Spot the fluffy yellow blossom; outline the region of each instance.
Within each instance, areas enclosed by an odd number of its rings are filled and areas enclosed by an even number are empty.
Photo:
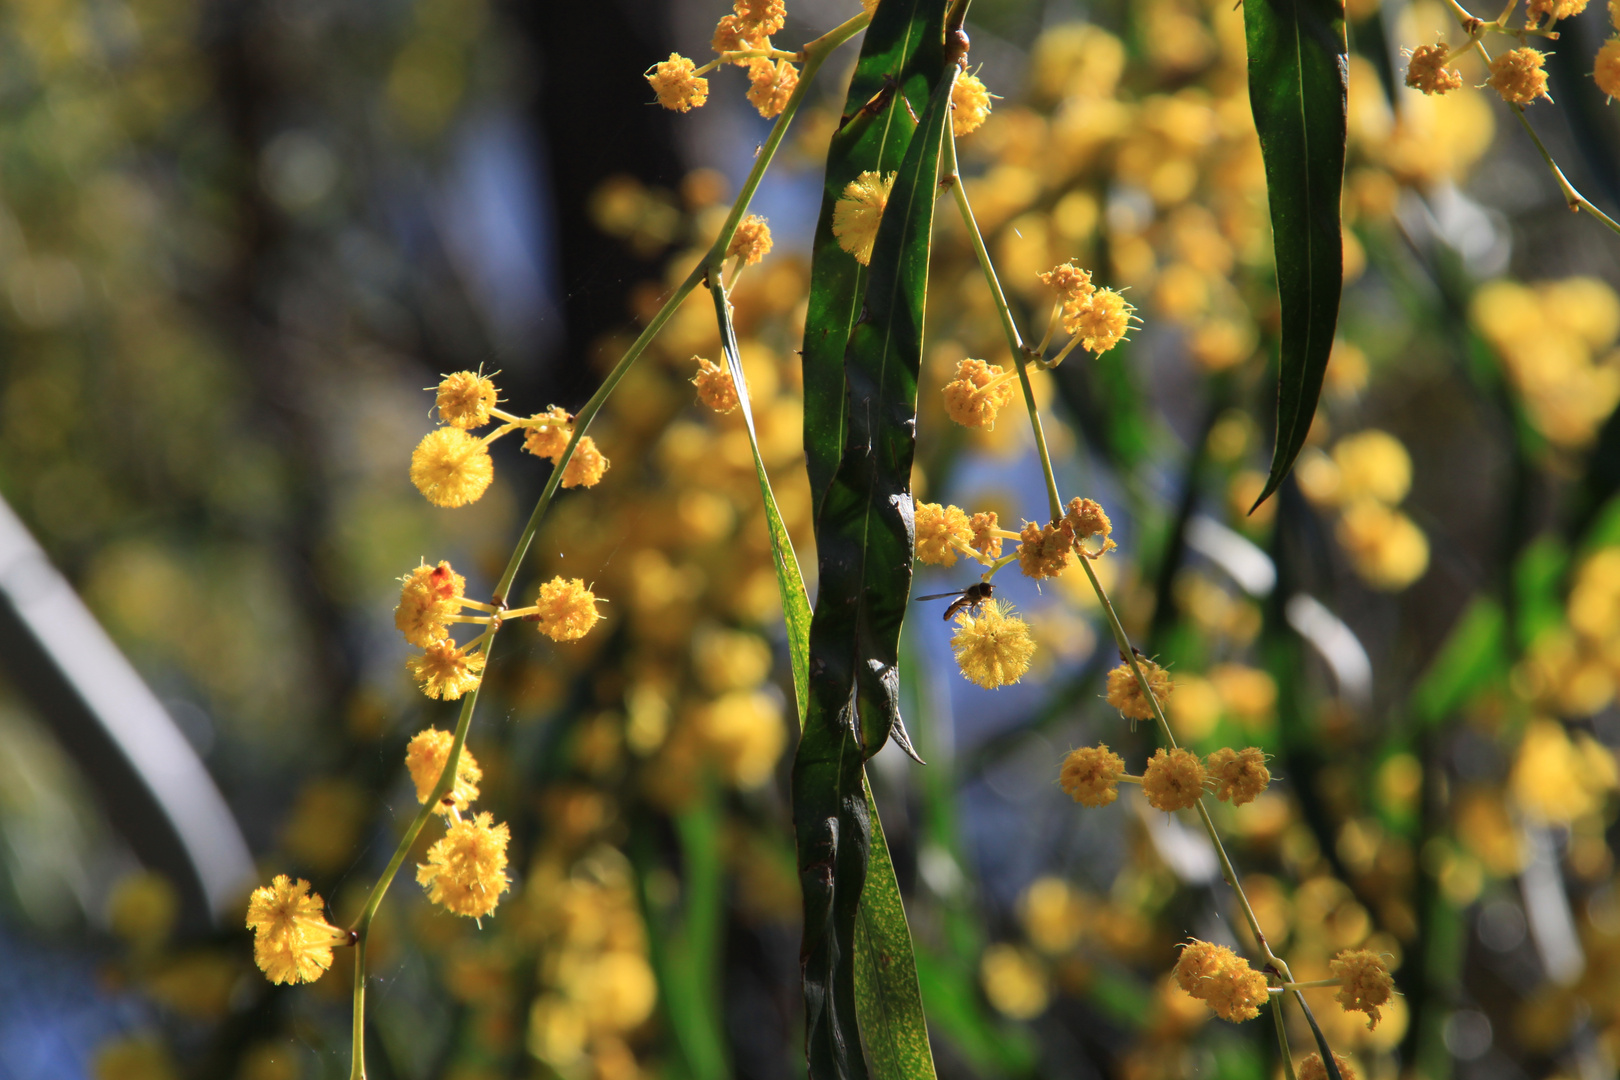
[[[751,85],[746,97],[764,119],[772,119],[781,113],[798,84],[799,72],[786,58],[774,62],[767,58],[758,58],[751,61],[748,68]]]
[[[1393,988],[1393,980],[1384,960],[1372,951],[1364,950],[1342,951],[1329,963],[1331,977],[1343,981],[1335,999],[1345,1010],[1365,1012],[1369,1016],[1368,1029],[1374,1029],[1381,1017],[1379,1007],[1389,1001]]]
[[[578,578],[566,580],[559,576],[541,586],[536,604],[538,610],[535,617],[541,631],[557,642],[575,641],[584,637],[599,620],[594,593]]]
[[[690,380],[697,389],[698,400],[716,412],[723,414],[730,413],[738,407],[740,402],[732,376],[727,367],[715,364],[702,357],[692,357],[700,365],[697,374]]]
[[[1589,0],[1528,0],[1526,8],[1526,16],[1532,25],[1539,23],[1542,18],[1550,16],[1551,22],[1572,17],[1584,11]]]
[[[696,74],[696,66],[691,60],[672,52],[668,60],[657,64],[646,77],[656,94],[658,103],[667,109],[683,112],[705,104],[708,96],[708,80]]]
[[[255,931],[254,959],[270,980],[277,983],[314,982],[332,965],[332,945],[347,940],[347,935],[326,920],[321,896],[309,892],[309,883],[301,879],[295,882],[286,875],[277,875],[269,886],[258,887],[251,895],[245,925]]]
[[[554,461],[561,456],[573,434],[571,414],[559,407],[553,406],[545,412],[533,414],[525,424],[524,450],[535,456],[549,458]]]
[[[1117,799],[1119,778],[1124,771],[1124,762],[1120,756],[1110,751],[1105,743],[1094,747],[1083,747],[1071,751],[1064,760],[1060,772],[1060,786],[1076,802],[1088,807],[1101,807],[1113,803]]]
[[[1038,275],[1040,281],[1052,288],[1062,309],[1066,327],[1089,302],[1096,290],[1089,272],[1068,262]]]
[[[423,647],[445,638],[448,633],[447,620],[461,611],[460,599],[464,595],[465,577],[454,572],[448,562],[441,561],[435,566],[420,565],[402,579],[401,600],[395,611],[395,625],[411,645]]]
[[[1407,516],[1372,499],[1363,499],[1346,508],[1336,527],[1336,535],[1350,557],[1352,566],[1361,578],[1375,588],[1392,592],[1404,589],[1422,576],[1428,566],[1429,548],[1426,536]]]
[[[1173,972],[1177,984],[1192,997],[1206,1001],[1219,1016],[1231,1022],[1239,1022],[1259,1016],[1259,1007],[1268,1000],[1266,977],[1251,968],[1246,960],[1223,946],[1195,939],[1183,947]]]
[[[564,472],[561,484],[562,488],[594,487],[601,479],[612,463],[597,448],[593,438],[587,435],[579,440]]]
[[[785,0],[735,0],[734,9],[740,24],[747,32],[763,37],[779,32],[785,24]]]
[[[490,421],[490,410],[497,404],[497,392],[492,380],[479,373],[463,371],[445,376],[437,388],[436,405],[441,422],[462,429],[478,428]]]
[[[454,741],[454,733],[431,727],[416,734],[406,747],[406,766],[415,785],[418,801],[425,804],[447,764]],[[452,804],[457,811],[464,811],[479,794],[477,783],[483,775],[470,750],[464,746],[459,756],[455,782],[446,799],[434,807],[435,813],[447,813]]]
[[[491,813],[483,812],[472,818],[453,822],[444,836],[429,849],[426,863],[418,864],[417,881],[427,888],[429,899],[453,913],[478,919],[493,912],[510,884],[506,874],[509,828],[505,823],[494,825]]]
[[[424,436],[412,455],[410,473],[411,481],[431,503],[448,508],[463,506],[480,498],[493,479],[493,462],[484,443],[459,428],[446,426],[438,428]]]
[[[1011,605],[992,599],[981,605],[977,616],[967,609],[957,615],[958,629],[951,639],[952,647],[963,676],[982,687],[992,689],[1017,682],[1028,670],[1035,648],[1027,622],[1011,613]]]
[[[1328,1073],[1320,1053],[1312,1053],[1301,1062],[1297,1070],[1297,1080],[1328,1080]],[[1334,1052],[1333,1059],[1342,1080],[1356,1080],[1356,1075],[1346,1059]]]
[[[773,240],[767,219],[761,216],[749,214],[740,221],[727,248],[726,256],[739,258],[745,266],[757,265],[772,250]]]
[[[757,27],[742,23],[735,14],[729,14],[722,17],[717,24],[711,43],[712,50],[719,54],[757,49],[765,46],[765,35],[759,34]],[[738,66],[747,66],[748,60],[744,58],[731,61]]]
[[[1186,749],[1177,747],[1168,753],[1162,748],[1158,749],[1146,765],[1143,777],[1143,788],[1150,806],[1167,812],[1189,808],[1196,805],[1203,791],[1206,774],[1203,764],[1197,755]]]
[[[957,137],[965,136],[975,131],[983,124],[991,109],[991,97],[985,85],[977,76],[965,73],[959,74],[953,86],[951,97],[953,134]]]
[[[1524,47],[1501,53],[1491,61],[1488,84],[1498,92],[1504,100],[1512,104],[1527,105],[1540,96],[1552,100],[1546,93],[1547,76],[1544,70],[1545,54],[1532,48]]]
[[[1130,664],[1123,662],[1108,673],[1106,700],[1128,718],[1134,720],[1145,720],[1154,718],[1152,706],[1143,696]],[[1174,687],[1170,674],[1157,664],[1143,657],[1138,657],[1138,662],[1154,696],[1162,706],[1168,699]]]
[[[1077,553],[1090,558],[1096,558],[1117,547],[1111,539],[1111,522],[1100,504],[1088,498],[1072,498],[1063,519],[1072,532],[1074,549]],[[1103,539],[1100,547],[1095,552],[1085,547],[1085,541],[1092,536],[1099,536]]]
[[[885,178],[875,171],[865,171],[848,184],[834,208],[833,231],[841,248],[854,256],[857,262],[864,266],[869,264],[882,215],[897,174],[892,172]]]
[[[1601,47],[1595,57],[1593,74],[1595,82],[1600,91],[1610,98],[1620,94],[1620,36],[1609,40]]]
[[[1426,94],[1443,94],[1462,87],[1462,79],[1460,72],[1444,67],[1449,53],[1449,49],[1442,37],[1436,44],[1420,46],[1412,50],[1405,84]]]
[[[424,655],[408,659],[407,667],[426,695],[437,699],[456,700],[479,685],[486,658],[480,651],[468,655],[450,639],[427,645]]]
[[[1021,541],[1017,553],[1020,569],[1025,576],[1038,579],[1059,576],[1068,565],[1074,542],[1074,534],[1067,521],[1061,520],[1043,527],[1031,522],[1025,522],[1020,534]]]
[[[966,427],[993,431],[998,411],[1012,402],[1015,391],[1013,382],[999,365],[992,365],[982,360],[969,358],[959,362],[954,380],[944,385],[943,394],[947,413],[953,421]]]
[[[993,561],[1001,556],[1003,539],[1000,535],[998,515],[994,512],[974,513],[968,522],[972,535],[969,545],[982,556]]]
[[[970,546],[975,538],[967,515],[958,506],[919,502],[915,507],[914,516],[917,560],[922,563],[950,567],[957,561],[957,545]]]
[[[1106,288],[1096,290],[1085,305],[1077,312],[1072,324],[1066,323],[1066,328],[1080,336],[1082,346],[1091,353],[1099,355],[1108,351],[1125,338],[1135,309],[1116,291]]]
[[[1265,754],[1258,747],[1248,747],[1241,752],[1226,746],[1212,753],[1208,760],[1208,772],[1217,783],[1216,798],[1238,806],[1251,802],[1269,786],[1270,774],[1265,764]]]

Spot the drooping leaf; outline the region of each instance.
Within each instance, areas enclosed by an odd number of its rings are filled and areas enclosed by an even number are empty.
[[[910,586],[913,533],[910,485],[929,248],[944,123],[948,120],[950,87],[943,38],[944,1],[930,0],[915,64],[931,88],[928,104],[900,166],[880,226],[857,320],[848,335],[843,368],[847,397],[838,466],[821,503],[818,518],[819,591],[811,626],[809,711],[793,767],[794,816],[805,918],[801,954],[810,1076],[817,1080],[867,1077],[855,990],[856,932],[872,839],[872,818],[865,787],[864,761],[895,731],[904,740],[898,709],[898,640]],[[806,338],[819,333],[811,322]]]
[[[765,510],[778,586],[788,636],[790,660],[800,727],[804,725],[808,702],[809,633],[811,610],[797,557],[782,519],[759,448],[757,431],[725,290],[716,284],[710,287],[715,302],[724,353],[743,415]]]
[[[872,830],[867,884],[862,893],[856,928],[855,988],[858,1020],[874,1076],[883,1080],[933,1080],[935,1075],[910,932],[888,848],[869,784],[864,789]]]
[[[1346,141],[1347,50],[1342,3],[1337,0],[1249,0],[1243,4],[1247,43],[1250,99],[1265,165],[1281,311],[1281,326],[1276,437],[1269,476],[1258,503],[1271,495],[1289,472],[1311,426],[1328,361],[1337,320],[1343,276],[1343,256],[1340,205]]]
[[[935,80],[923,70],[923,53],[936,54],[944,4],[939,0],[887,0],[879,6],[865,37],[839,126],[830,143],[823,188],[823,199],[814,240],[803,356],[806,458],[813,506],[818,511],[840,457],[845,402],[844,354],[850,330],[857,319],[868,271],[839,246],[832,230],[833,208],[847,185],[866,170],[888,175],[899,167]]]

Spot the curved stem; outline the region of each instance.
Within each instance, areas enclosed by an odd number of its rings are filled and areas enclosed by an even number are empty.
[[[945,141],[947,156],[945,183],[949,184],[976,255],[991,291],[1002,327],[1012,354],[1046,480],[1051,521],[1063,516],[1062,501],[1057,488],[1048,447],[1026,367],[1031,353],[1022,340],[986,248],[960,178],[954,132],[948,132]]]

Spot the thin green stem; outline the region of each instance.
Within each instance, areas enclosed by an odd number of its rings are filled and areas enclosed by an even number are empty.
[[[1055,521],[1063,515],[1062,501],[1057,488],[1049,450],[1027,370],[1030,354],[1021,337],[978,226],[960,177],[954,132],[948,132],[945,141],[947,157],[945,182],[949,183],[972,245],[991,292],[1016,368],[1046,481],[1051,521]]]
[[[351,1063],[351,1080],[365,1080],[364,1057],[364,1007],[366,976],[366,954],[367,942],[365,934],[359,934],[354,943],[353,1013],[355,1020],[352,1030]]]
[[[1285,1026],[1280,995],[1271,995],[1269,1005],[1278,1039],[1281,1059],[1283,1064],[1286,1080],[1297,1080]]]
[[[1534,143],[1542,159],[1553,174],[1571,211],[1585,210],[1615,232],[1620,234],[1620,224],[1588,201],[1570,182],[1556,163],[1540,138],[1528,121],[1523,106],[1514,104],[1510,106],[1519,121]]]

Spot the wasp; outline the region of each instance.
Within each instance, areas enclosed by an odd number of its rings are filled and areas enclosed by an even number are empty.
[[[964,608],[970,609],[976,614],[983,603],[990,598],[995,588],[992,583],[980,581],[972,584],[964,589],[943,593],[917,597],[918,602],[947,598],[954,598],[952,603],[946,609],[943,618],[948,622],[960,611]]]

